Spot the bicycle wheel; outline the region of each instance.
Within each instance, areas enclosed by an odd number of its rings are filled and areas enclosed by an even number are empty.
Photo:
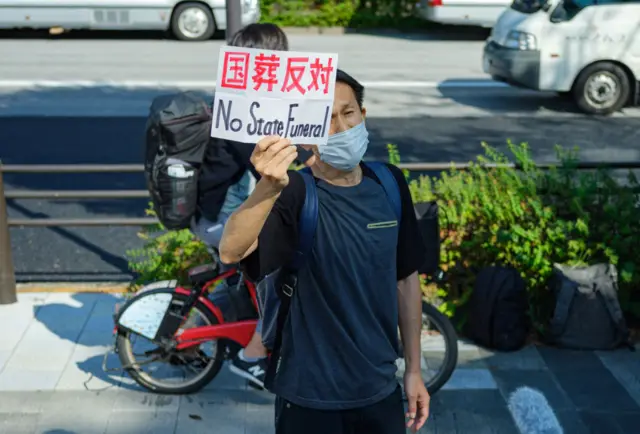
[[[211,382],[221,369],[224,359],[224,346],[215,341],[208,341],[201,344],[181,351],[173,350],[167,351],[143,336],[120,328],[116,340],[116,348],[123,367],[134,380],[143,387],[155,393],[166,394],[187,394],[197,392]],[[198,302],[193,307],[187,319],[181,328],[186,329],[208,325],[214,325],[219,323],[217,319],[208,309]],[[180,310],[184,304],[187,297],[183,295],[174,293],[171,288],[150,291],[140,295],[140,298],[169,292],[173,297],[169,309]],[[184,375],[179,375],[175,378],[164,378],[161,371],[165,367],[170,375],[188,370],[195,374],[192,378],[188,378]],[[139,340],[149,345],[147,350],[134,350],[134,345]],[[143,369],[158,363],[159,369]],[[147,360],[141,359],[141,357],[151,357]],[[139,298],[136,297],[129,302]]]
[[[426,387],[430,395],[436,393],[448,381],[456,367],[458,357],[457,334],[449,319],[434,306],[423,300],[422,305],[422,322],[421,347],[422,351],[421,368]],[[397,362],[398,369],[397,374],[400,380],[404,373],[404,353],[401,347],[401,357]]]

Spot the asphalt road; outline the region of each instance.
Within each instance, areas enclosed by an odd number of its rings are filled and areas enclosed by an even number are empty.
[[[640,134],[637,129],[639,109],[628,109],[609,118],[592,118],[577,113],[571,104],[552,95],[501,87],[474,86],[474,81],[487,84],[479,66],[480,42],[439,41],[359,36],[292,37],[293,49],[330,51],[334,49],[363,82],[378,82],[366,92],[367,124],[372,138],[367,158],[386,159],[385,144],[396,143],[404,161],[463,162],[475,158],[483,141],[503,149],[507,139],[528,142],[537,161],[554,160],[554,145],[579,146],[583,160],[640,160]],[[170,41],[56,40],[0,40],[0,157],[4,163],[141,163],[145,118],[151,98],[168,90],[148,86],[144,89],[113,86],[71,87],[34,87],[30,80],[140,80],[170,82],[216,79],[206,71],[215,71],[217,41],[190,45]],[[141,246],[134,228],[12,228],[11,233],[16,274],[19,280],[128,280],[125,251]],[[8,202],[10,217],[141,216],[147,201],[54,201],[31,200]],[[5,187],[23,189],[85,189],[144,188],[142,174],[76,175],[5,175]],[[366,55],[366,48],[374,46],[380,50],[375,56]],[[429,85],[411,83],[420,80]]]

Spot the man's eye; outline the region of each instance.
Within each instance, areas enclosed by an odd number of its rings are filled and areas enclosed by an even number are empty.
[[[350,115],[354,113],[354,111],[352,110],[350,110],[344,113],[347,115]]]

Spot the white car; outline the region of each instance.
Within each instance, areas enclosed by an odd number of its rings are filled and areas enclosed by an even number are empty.
[[[418,4],[418,12],[421,17],[427,20],[444,24],[463,25],[471,25],[489,28],[493,27],[502,12],[511,5],[512,1],[506,0],[421,0]]]
[[[21,28],[42,29],[60,28],[68,29],[115,30],[170,30],[178,39],[193,41],[210,39],[216,30],[226,30],[226,0],[198,0],[185,2],[180,0],[51,0],[47,2],[40,0],[0,0],[0,29],[17,29]],[[242,7],[242,24],[246,25],[257,22],[260,17],[259,0],[240,0]]]

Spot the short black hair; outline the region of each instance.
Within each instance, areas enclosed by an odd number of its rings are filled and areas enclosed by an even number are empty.
[[[341,82],[347,84],[354,92],[359,108],[361,109],[363,108],[364,92],[364,86],[360,83],[354,78],[342,70],[337,68],[336,77],[336,82]]]
[[[234,34],[229,44],[231,46],[269,50],[288,51],[289,47],[287,36],[279,26],[269,23],[255,23],[246,26]]]

